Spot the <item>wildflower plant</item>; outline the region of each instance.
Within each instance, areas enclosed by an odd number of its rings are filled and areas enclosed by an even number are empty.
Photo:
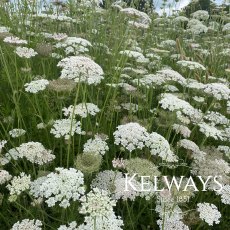
[[[230,179],[230,120],[229,59],[230,55],[229,36],[230,31],[229,16],[226,5],[214,9],[215,5],[211,4],[209,10],[200,10],[195,0],[184,9],[174,11],[180,4],[169,4],[165,1],[159,12],[155,2],[119,1],[114,2],[94,0],[74,1],[59,0],[52,1],[0,1],[0,204],[0,230],[28,230],[52,229],[65,230],[121,230],[160,229],[164,230],[229,229]]]

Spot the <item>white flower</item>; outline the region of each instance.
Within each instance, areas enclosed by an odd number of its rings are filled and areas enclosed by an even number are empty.
[[[130,50],[124,50],[119,52],[120,54],[128,57],[131,58],[135,59],[136,62],[143,63],[149,62],[149,59],[145,58],[143,54],[139,52]]]
[[[142,23],[133,21],[128,21],[128,25],[132,26],[139,29],[139,28],[142,29],[148,29],[149,28],[149,24]]]
[[[48,163],[55,159],[55,155],[51,154],[52,151],[50,150],[46,150],[44,146],[41,143],[37,142],[27,142],[29,143],[24,143],[22,144],[18,147],[11,149],[6,153],[5,158],[7,158],[9,160],[13,159],[16,160],[19,158],[23,158],[24,156],[29,162],[41,165]]]
[[[61,21],[70,22],[75,22],[73,21],[75,20],[70,17],[60,14],[51,14],[43,13],[39,13],[37,14],[32,16],[35,17],[49,19],[56,21],[60,21],[63,22]]]
[[[65,116],[67,117],[71,117],[73,115],[78,115],[82,117],[82,118],[86,118],[89,114],[93,116],[95,116],[100,110],[97,105],[96,105],[92,103],[82,103],[75,106],[71,105],[67,108],[63,108],[62,111],[63,111]]]
[[[67,119],[62,119],[54,121],[53,128],[51,128],[50,133],[55,134],[53,135],[57,138],[63,137],[64,136],[66,140],[71,139],[69,138],[75,134],[81,134],[85,133],[81,130],[81,122],[74,119],[69,118]]]
[[[187,85],[186,84],[186,79],[180,74],[176,71],[169,69],[163,69],[158,71],[157,70],[157,74],[160,74],[160,76],[163,76],[164,80],[167,81],[175,81],[173,82],[178,83],[182,85],[183,86]]]
[[[25,91],[28,92],[36,94],[37,92],[45,90],[47,86],[49,83],[49,81],[45,79],[39,79],[41,80],[36,80],[29,82],[31,83],[27,83],[23,86],[25,86]]]
[[[188,102],[178,98],[178,97],[172,94],[168,93],[165,93],[161,95],[162,99],[159,102],[161,106],[163,109],[167,109],[170,111],[180,110],[181,112],[187,116],[195,123],[196,123],[203,119],[202,118],[203,115],[201,111],[197,109],[196,109],[188,103]]]
[[[26,58],[30,58],[37,55],[39,53],[35,52],[32,48],[22,47],[17,47],[15,51],[15,52],[19,57]]]
[[[190,150],[195,153],[199,152],[200,151],[199,146],[194,143],[193,141],[187,139],[183,139],[181,140],[176,144],[180,147],[182,147],[188,150]]]
[[[97,189],[99,188],[94,188],[94,189],[90,191],[87,195],[83,196],[80,200],[82,205],[79,212],[82,214],[88,214],[92,217],[107,217],[108,214],[112,212],[113,212],[113,206],[117,205],[116,204],[116,202],[109,197],[107,192],[102,190]]]
[[[64,48],[67,55],[72,54],[76,55],[80,53],[88,52],[90,50],[86,47],[92,47],[92,44],[87,40],[82,38],[72,37],[68,37],[63,41],[61,42],[56,44],[55,47],[58,48]]]
[[[123,13],[128,16],[135,18],[137,22],[143,23],[149,25],[151,22],[151,20],[149,16],[145,13],[137,10],[133,8],[123,8],[125,9],[121,9],[120,12]]]
[[[77,230],[77,222],[75,221],[72,222],[67,225],[69,226],[65,225],[61,225],[57,230]]]
[[[63,59],[59,62],[57,66],[63,68],[61,72],[61,74],[60,78],[64,78],[71,79],[75,80],[75,82],[84,82],[90,85],[92,84],[96,85],[99,84],[104,77],[103,76],[104,73],[101,67],[92,60],[90,58],[82,56],[72,56]]]
[[[184,224],[181,220],[175,220],[174,218],[170,218],[170,217],[165,220],[164,221],[160,219],[161,220],[157,220],[157,224],[159,225],[160,230],[167,230],[165,229],[170,230],[189,230],[189,227]]]
[[[168,162],[177,162],[178,160],[177,156],[173,154],[173,153],[170,148],[170,146],[168,142],[164,137],[159,134],[155,132],[152,132],[152,133],[148,135],[148,137],[146,141],[146,146],[151,149],[150,150],[152,155],[157,155],[161,157],[164,160]]]
[[[137,123],[135,123],[131,122],[124,125],[120,125],[118,126],[116,131],[113,133],[115,140],[114,144],[118,145],[120,144],[130,152],[131,152],[136,149],[142,149],[144,148],[146,139],[148,136],[147,130],[143,127]]]
[[[57,203],[59,203],[59,206],[66,208],[70,205],[71,200],[75,201],[79,200],[82,195],[83,195],[85,191],[84,184],[84,178],[82,172],[72,168],[68,169],[60,168],[56,168],[55,171],[49,174],[45,177],[39,178],[31,183],[30,193],[36,198],[44,198],[49,207],[53,207]]]
[[[211,122],[211,124],[215,126],[216,125],[225,125],[229,124],[229,119],[225,117],[225,116],[217,112],[212,111],[208,111],[206,115],[204,116],[204,120],[205,119]]]
[[[230,159],[230,147],[228,146],[219,145],[218,148],[219,151],[224,152]]]
[[[221,223],[220,222],[221,214],[218,210],[216,206],[214,204],[206,203],[198,203],[197,206],[198,206],[197,210],[198,210],[200,218],[206,222],[209,226],[213,226],[214,223],[217,224]]]
[[[68,38],[67,34],[63,33],[55,33],[50,36],[49,37],[57,41],[61,41],[67,39]]]
[[[83,147],[84,149],[83,148],[83,153],[91,153],[101,155],[105,155],[106,151],[110,150],[109,149],[108,145],[107,145],[106,141],[104,141],[101,137],[96,135],[94,139],[90,139],[85,143]]]
[[[19,176],[14,176],[10,183],[5,187],[10,191],[10,195],[9,200],[12,201],[16,200],[17,196],[18,196],[24,191],[29,189],[31,182],[31,177],[30,175],[26,175],[23,171]]]
[[[227,31],[228,33],[230,30],[230,21],[229,23],[225,24],[222,29],[223,32]]]
[[[138,111],[138,104],[130,103],[121,103],[121,107],[124,109],[130,111],[128,112],[133,112],[134,113]]]
[[[23,129],[14,129],[9,131],[9,135],[13,137],[14,138],[22,136],[27,132]]]
[[[230,96],[230,89],[225,85],[221,83],[208,83],[210,84],[206,84],[204,88],[204,92],[212,96],[218,100],[229,100]]]
[[[199,130],[207,137],[211,137],[215,139],[216,140],[224,140],[224,137],[220,129],[219,131],[215,126],[204,123],[206,122],[202,122],[197,125],[201,128]]]
[[[189,21],[189,19],[187,17],[183,16],[177,16],[177,17],[173,19],[173,22],[177,24],[180,23],[184,23]]]
[[[0,185],[1,185],[10,180],[12,177],[9,173],[9,172],[5,170],[1,170],[0,168]]]
[[[19,221],[14,224],[11,229],[12,230],[42,230],[42,222],[40,220],[32,219],[34,220],[24,219],[21,221]]]
[[[0,143],[0,155],[1,153],[1,152],[3,148],[7,142],[6,140],[1,140]]]
[[[205,98],[204,97],[194,96],[193,99],[194,100],[197,102],[201,103],[205,101]]]
[[[217,194],[221,196],[221,202],[224,204],[230,205],[230,185],[224,185],[221,190],[216,192]]]
[[[10,30],[10,28],[2,26],[0,26],[0,33],[8,33]]]
[[[191,130],[186,126],[177,124],[173,124],[173,131],[174,129],[177,134],[181,134],[184,138],[186,138],[190,137],[191,133]]]
[[[159,45],[159,47],[166,48],[164,49],[170,48],[168,49],[172,48],[175,48],[176,46],[176,42],[173,40],[166,40],[162,41]]]
[[[191,70],[206,70],[206,68],[204,66],[197,62],[191,61],[187,61],[183,60],[181,61],[177,61],[177,64],[183,67],[185,67]]]
[[[112,230],[122,230],[123,222],[123,221],[120,216],[117,216],[113,213],[115,212],[109,212],[106,217],[102,217],[100,216],[96,218],[96,224],[95,222],[95,218],[88,216],[85,217],[84,224],[80,225],[77,229],[78,230],[93,230],[91,229],[103,230],[107,229]]]
[[[92,181],[90,186],[92,187],[90,188],[98,188],[107,192],[110,194],[112,194],[114,192],[115,186],[115,180],[118,179],[122,178],[122,173],[118,171],[117,172],[110,170],[104,170],[106,171],[99,172],[95,178]]]
[[[25,40],[19,39],[21,38],[10,36],[12,37],[8,37],[4,38],[4,40],[3,41],[7,43],[14,44],[25,44],[29,43]]]
[[[209,18],[209,13],[207,11],[203,10],[197,10],[199,11],[194,11],[196,12],[192,13],[192,17],[196,19],[205,21],[206,20]]]
[[[141,184],[134,178],[131,179],[131,178],[127,176],[127,178],[121,177],[123,178],[116,178],[114,182],[115,188],[114,193],[113,191],[112,197],[113,199],[118,200],[120,199],[125,200],[129,199],[133,201],[135,200],[135,198],[140,196],[140,192],[139,192],[141,188]],[[132,180],[131,185],[132,183],[132,186],[126,181]]]

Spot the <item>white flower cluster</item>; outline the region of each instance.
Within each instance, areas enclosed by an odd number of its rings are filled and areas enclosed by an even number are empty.
[[[192,17],[196,19],[204,21],[208,19],[209,17],[209,13],[207,11],[203,10],[199,10],[197,11],[193,13],[192,12]]]
[[[21,221],[19,221],[14,224],[11,229],[12,230],[42,230],[42,222],[40,220],[32,219],[34,220],[24,219]]]
[[[56,120],[54,121],[53,128],[51,128],[50,133],[55,134],[53,135],[57,138],[63,137],[67,140],[76,133],[77,134],[84,134],[84,133],[81,129],[81,122],[74,119],[68,118],[69,119],[64,119]]]
[[[230,48],[226,48],[222,50],[219,54],[219,55],[227,57],[230,57]]]
[[[159,225],[160,230],[183,230],[189,230],[188,226],[185,225],[182,221],[183,217],[181,208],[176,204],[173,202],[162,202],[161,204],[157,204],[155,210],[159,215],[161,219],[157,220],[157,224]]]
[[[10,195],[9,200],[12,201],[16,200],[19,195],[24,191],[29,189],[30,187],[31,181],[31,177],[30,175],[26,175],[23,171],[19,176],[14,176],[10,183],[5,187],[10,191]]]
[[[83,148],[83,153],[90,153],[101,155],[105,155],[106,151],[110,150],[109,149],[108,145],[105,140],[103,140],[100,136],[96,135],[94,139],[90,139],[85,143],[83,147],[84,149]]]
[[[200,150],[198,146],[192,141],[187,139],[182,139],[176,144],[180,147],[182,147],[188,150],[190,150],[195,153],[199,152]]]
[[[206,160],[205,159],[205,157],[206,153],[200,150],[200,148],[192,141],[187,139],[183,139],[177,142],[178,147],[182,147],[187,150],[191,151],[193,155],[192,156],[193,158],[199,162]]]
[[[155,84],[156,85],[161,85],[165,83],[166,81],[161,75],[155,74],[149,74],[139,79],[134,79],[133,82],[139,85],[146,86],[144,87],[151,88],[149,87],[153,88]]]
[[[204,33],[206,33],[208,31],[208,27],[204,25],[201,23],[194,25],[187,31],[189,31],[194,34],[197,35]]]
[[[203,23],[197,19],[190,19],[187,25],[188,28],[192,28],[192,27]]]
[[[120,216],[117,216],[113,213],[115,212],[110,212],[106,217],[102,217],[100,216],[96,218],[96,224],[95,222],[95,218],[94,218],[90,216],[86,216],[84,221],[85,223],[79,226],[76,230],[93,230],[91,229],[103,230],[107,229],[112,230],[120,230],[124,229],[121,227],[124,225],[123,221]]]
[[[198,206],[197,210],[198,210],[200,218],[206,222],[209,226],[213,226],[214,223],[217,224],[221,223],[220,222],[221,214],[218,210],[216,206],[214,204],[206,203],[198,203],[197,206]]]
[[[77,228],[77,223],[78,222],[74,221],[72,222],[67,225],[62,225],[56,230],[81,230]]]
[[[177,64],[181,66],[181,67],[185,67],[191,70],[206,70],[206,68],[204,66],[197,62],[191,61],[187,61],[183,60],[181,61],[177,61]]]
[[[159,46],[160,47],[167,49],[168,48],[175,48],[176,46],[176,42],[173,40],[165,40],[161,42]]]
[[[112,195],[112,198],[116,200],[117,200],[121,199],[126,201],[126,200],[130,199],[128,200],[134,201],[136,197],[139,197],[141,192],[137,191],[141,189],[141,184],[134,178],[131,179],[131,178],[127,176],[127,178],[121,177],[123,178],[117,178],[114,182],[115,186],[114,187],[115,189]],[[132,180],[132,186],[126,181]],[[133,187],[134,185],[134,189]]]
[[[195,123],[196,123],[201,120],[203,116],[201,111],[196,109],[188,103],[188,102],[178,98],[178,97],[172,94],[168,93],[165,93],[161,95],[162,99],[158,102],[160,103],[162,108],[164,109],[168,109],[170,111],[180,110],[183,114],[187,116]]]
[[[15,52],[19,57],[26,58],[28,59],[37,55],[38,53],[31,48],[23,47],[17,47],[15,51]]]
[[[204,119],[208,120],[211,124],[212,125],[225,125],[229,124],[229,119],[227,118],[223,115],[217,112],[212,111],[208,111],[206,115],[205,114]]]
[[[92,84],[96,85],[99,84],[104,77],[103,76],[104,73],[101,67],[92,60],[90,58],[82,56],[72,56],[63,59],[59,62],[57,66],[63,68],[61,72],[61,74],[60,78],[64,79],[62,78],[72,79],[76,82],[84,82],[90,85]]]
[[[47,38],[51,38],[55,40],[56,41],[60,41],[64,40],[68,38],[68,35],[65,33],[56,33],[52,34],[44,33],[42,34]]]
[[[49,85],[49,81],[45,79],[39,79],[41,80],[36,80],[29,82],[31,83],[27,83],[23,86],[25,86],[25,91],[28,92],[36,94],[37,92],[42,91],[46,89],[47,85]]]
[[[157,224],[159,225],[160,230],[167,230],[165,229],[170,230],[189,230],[189,227],[183,223],[183,221],[177,219],[171,218],[167,218],[167,219],[163,221],[164,220],[157,220]]]
[[[138,79],[134,79],[133,82],[146,86],[148,89],[150,85],[152,88],[153,86],[154,85],[162,85],[168,82],[173,82],[181,84],[182,86],[186,85],[186,80],[182,75],[175,71],[170,69],[163,69],[156,72],[158,73],[155,74],[150,74],[146,75],[142,78]]]
[[[230,89],[225,85],[221,83],[208,83],[210,84],[206,84],[204,88],[204,92],[210,95],[211,96],[212,96],[218,100],[229,100],[230,98]]]
[[[90,186],[92,187],[90,188],[98,188],[107,192],[110,194],[112,194],[114,192],[115,188],[115,181],[122,178],[122,173],[118,171],[117,172],[110,170],[104,170],[106,171],[99,172],[95,178],[92,181]]]
[[[222,29],[223,32],[226,32],[224,31],[229,32],[230,30],[230,22],[226,24],[225,24]]]
[[[69,37],[64,40],[65,41],[60,42],[55,45],[56,48],[64,48],[66,55],[68,55],[72,54],[76,55],[80,53],[84,53],[89,51],[88,47],[92,47],[92,45],[88,40],[81,38],[73,37]]]
[[[187,17],[183,16],[177,16],[177,17],[173,19],[173,22],[176,24],[181,23],[185,23],[189,21],[189,19]]]
[[[155,132],[152,132],[152,133],[148,135],[148,137],[146,141],[146,146],[151,149],[150,150],[152,155],[157,155],[167,162],[177,162],[178,160],[177,156],[173,154],[173,153],[170,148],[170,146],[167,140],[162,136]]]
[[[225,153],[230,159],[230,147],[228,146],[220,145],[219,147],[218,145],[218,150]]]
[[[149,28],[149,24],[142,23],[140,22],[132,21],[128,21],[128,25],[135,27],[133,28],[144,29],[148,29]]]
[[[10,44],[14,44],[19,45],[23,44],[27,44],[29,43],[25,40],[23,40],[17,37],[11,36],[9,37],[4,38],[4,40],[3,41]]]
[[[224,185],[220,191],[217,191],[217,194],[221,196],[221,202],[224,204],[230,205],[230,185],[228,184],[226,185]]]
[[[178,124],[173,124],[173,131],[174,129],[177,134],[181,134],[184,138],[186,138],[190,137],[191,133],[191,130],[186,126]]]
[[[19,158],[23,158],[24,156],[29,162],[41,165],[48,163],[55,159],[55,155],[51,154],[52,151],[50,150],[46,150],[44,146],[41,143],[37,142],[27,142],[29,143],[24,143],[22,144],[18,147],[11,149],[6,153],[5,158],[9,160],[13,159],[16,160]]]
[[[121,107],[126,110],[128,110],[130,112],[134,113],[138,111],[138,104],[130,103],[121,103]]]
[[[4,26],[0,26],[0,33],[8,33],[10,30],[10,28]]]
[[[35,17],[47,19],[50,19],[55,21],[59,21],[63,22],[61,21],[68,22],[74,22],[75,20],[70,17],[64,15],[58,14],[52,14],[38,13],[40,14],[32,15]]]
[[[142,53],[136,51],[128,50],[125,50],[118,52],[122,55],[126,56],[126,57],[135,59],[136,62],[140,63],[144,63],[149,62],[149,59],[145,57]]]
[[[171,81],[181,84],[182,86],[186,85],[186,79],[180,74],[176,71],[169,69],[163,69],[156,72],[159,74],[161,75],[159,76],[163,76],[165,81]]]
[[[134,19],[134,21],[138,23],[145,24],[146,26],[146,28],[148,28],[151,22],[151,20],[149,16],[145,13],[137,10],[133,8],[123,8],[125,9],[121,9],[120,12]],[[133,20],[130,21],[133,22]]]
[[[200,123],[198,123],[199,128],[200,132],[201,132],[207,137],[211,137],[215,139],[216,140],[224,140],[224,137],[221,130],[217,129],[215,126],[207,124],[208,123],[202,122]]]
[[[10,180],[11,180],[12,176],[10,175],[8,171],[1,169],[0,170],[0,185],[4,184],[5,183]]]
[[[0,155],[1,153],[3,148],[7,142],[6,140],[1,140],[0,143]]]
[[[137,123],[136,123],[131,122],[126,124],[118,126],[116,131],[113,133],[115,140],[114,144],[118,145],[120,144],[130,152],[131,152],[136,149],[143,149],[145,145],[145,142],[149,134],[148,133],[146,129]]]
[[[24,129],[14,129],[9,131],[9,135],[14,138],[16,138],[24,135],[26,132]]]
[[[83,195],[85,191],[84,184],[84,180],[83,173],[77,170],[72,168],[68,169],[60,168],[56,168],[55,171],[49,174],[45,177],[39,178],[32,183],[30,189],[30,193],[36,198],[44,198],[49,207],[53,207],[57,203],[59,203],[59,206],[66,208],[70,206],[70,202],[71,200],[75,201],[79,200],[82,195]]]
[[[91,218],[102,217],[107,217],[112,211],[113,213],[113,206],[117,205],[115,204],[117,203],[113,200],[111,200],[111,199],[106,191],[100,190],[97,188],[92,189],[87,195],[83,196],[80,200],[82,205],[79,212],[82,214],[89,214]]]
[[[78,115],[83,118],[85,118],[89,115],[95,116],[100,110],[97,105],[96,105],[92,103],[81,103],[75,106],[71,105],[67,108],[63,108],[62,111],[64,112],[64,116],[68,117],[72,117],[74,115]]]

